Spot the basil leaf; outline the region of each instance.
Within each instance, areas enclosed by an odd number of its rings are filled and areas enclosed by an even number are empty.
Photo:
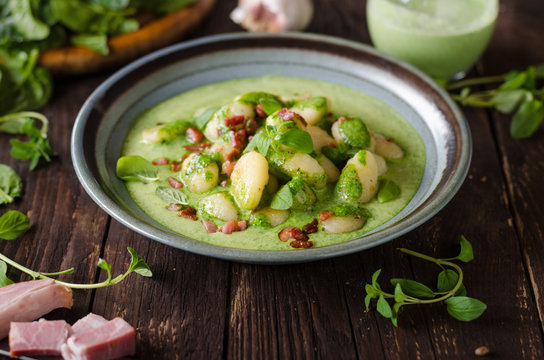
[[[378,286],[377,280],[381,272],[381,269],[376,270],[372,276],[372,286],[377,287],[375,288],[380,289],[379,284]]]
[[[24,214],[18,211],[14,210],[10,210],[4,214],[0,218],[0,238],[6,240],[11,240],[15,239],[25,233],[29,229],[30,223],[30,219]]]
[[[386,318],[391,318],[392,316],[392,310],[389,304],[385,299],[383,295],[384,294],[381,294],[378,299],[377,304],[377,310],[380,314]]]
[[[270,115],[280,110],[284,107],[283,103],[276,98],[277,97],[273,97],[271,98],[263,98],[259,99],[259,103],[262,107],[264,112],[268,115]]]
[[[286,184],[275,194],[271,202],[270,207],[277,210],[285,210],[290,209],[293,204],[293,196],[290,187]]]
[[[395,286],[394,293],[394,298],[395,302],[400,303],[404,302],[404,300],[409,296],[404,293],[402,288],[400,284],[398,282]]]
[[[0,164],[0,205],[14,202],[14,198],[20,196],[22,192],[22,180],[12,168],[4,164]]]
[[[511,136],[516,139],[521,139],[530,137],[538,128],[544,118],[544,107],[542,101],[536,100],[532,100],[523,102],[513,117],[510,128]]]
[[[120,158],[117,163],[116,169],[117,175],[120,179],[127,181],[140,181],[146,183],[157,181],[159,179],[158,172],[152,163],[140,156],[136,155],[134,156],[124,156]]]
[[[215,112],[221,107],[219,106],[214,106],[216,107],[211,107],[207,109],[200,115],[196,118],[194,122],[198,129],[202,131],[203,130],[204,130],[207,124],[212,117]]]
[[[474,258],[472,246],[468,240],[462,235],[459,237],[459,241],[461,248],[459,255],[455,258],[457,259],[464,262],[469,262],[473,260]]]
[[[507,73],[506,81],[501,85],[499,89],[504,90],[515,90],[521,88],[525,83],[527,78],[527,74],[524,72],[513,71],[508,74]]]
[[[146,277],[152,277],[152,272],[150,268],[146,262],[137,254],[135,250],[130,247],[127,247],[127,249],[131,255],[131,263],[129,267],[129,272],[135,272],[140,275]]]
[[[107,271],[108,277],[108,279],[111,279],[111,265],[107,263],[104,259],[100,258],[97,264],[98,267],[102,269]]]
[[[398,185],[394,182],[390,180],[386,179],[382,179],[379,183],[379,188],[377,196],[378,203],[384,203],[392,200],[397,198],[400,193],[400,189]]]
[[[309,154],[313,151],[313,144],[312,139],[309,133],[303,130],[299,129],[294,129],[281,134],[279,138],[279,142],[284,145],[295,149],[300,152],[304,153]]]
[[[485,311],[487,307],[484,303],[479,300],[473,298],[462,296],[455,296],[447,299],[445,302],[447,305],[447,310],[450,315],[455,318],[461,321],[471,321],[479,317]]]
[[[269,148],[271,144],[271,140],[269,136],[268,137],[264,131],[263,131],[256,134],[251,141],[246,147],[244,151],[246,152],[255,149],[262,155],[265,156],[267,155]]]
[[[170,204],[176,204],[189,205],[188,197],[181,191],[170,187],[163,187],[161,186],[156,188],[155,194],[164,201]]]
[[[4,261],[0,260],[0,287],[6,286],[15,283],[7,277],[7,265]]]
[[[268,116],[282,109],[286,105],[275,95],[263,92],[249,92],[239,97],[238,101],[243,103],[255,105],[261,105],[264,111]]]
[[[390,281],[393,286],[400,286],[405,294],[414,297],[422,297],[431,298],[435,297],[435,294],[430,288],[423,284],[413,280],[398,278],[394,278],[390,280]]]
[[[437,287],[438,291],[443,292],[448,292],[452,290],[458,282],[459,278],[458,274],[454,271],[450,269],[445,269],[439,273],[437,283]]]

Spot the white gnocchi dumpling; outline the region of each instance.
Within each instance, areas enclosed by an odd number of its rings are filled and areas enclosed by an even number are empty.
[[[298,114],[309,124],[314,125],[321,121],[328,113],[328,102],[326,98],[322,97],[314,97],[297,102],[290,110]]]
[[[366,218],[359,215],[354,215],[340,216],[332,215],[325,220],[321,220],[322,229],[329,233],[346,233],[354,231],[362,228],[366,222]]]
[[[373,133],[372,137],[375,143],[374,148],[374,152],[379,155],[386,159],[401,159],[404,155],[403,149],[390,138],[386,138],[382,135],[378,133]]]
[[[279,210],[268,207],[260,210],[256,212],[252,215],[252,222],[254,222],[260,218],[264,219],[272,228],[283,223],[289,218],[290,214],[290,210]]]
[[[217,163],[211,160],[211,157],[208,155],[193,153],[186,158],[182,164],[181,179],[190,191],[196,193],[204,193],[217,185],[219,177],[219,169]]]
[[[323,154],[319,154],[316,158],[316,159],[320,165],[324,170],[327,176],[327,183],[333,183],[337,181],[340,175],[340,172],[336,165],[324,155]]]
[[[292,178],[297,177],[301,178],[311,185],[318,189],[325,187],[327,180],[327,176],[323,168],[316,159],[305,153],[296,152],[282,163],[282,170]]]
[[[208,215],[213,217],[224,221],[237,220],[239,215],[237,210],[230,197],[226,192],[221,192],[219,193],[213,194],[206,197],[199,202],[199,210]]]
[[[336,144],[336,141],[324,130],[317,126],[309,125],[301,128],[306,131],[310,134],[313,144],[313,150],[316,152],[321,152],[322,147],[326,146],[330,146],[332,144]]]
[[[240,207],[245,210],[251,210],[257,207],[263,194],[263,191],[269,180],[268,163],[265,157],[255,151],[246,152],[237,162],[231,175],[231,193]]]
[[[347,162],[341,174],[336,186],[336,190],[343,199],[351,201],[367,202],[373,198],[377,191],[378,187],[378,176],[379,170],[376,158],[372,152],[365,150],[360,150],[356,155]]]

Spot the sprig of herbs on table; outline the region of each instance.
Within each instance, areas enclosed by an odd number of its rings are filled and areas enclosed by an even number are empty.
[[[454,99],[465,106],[493,108],[504,114],[513,114],[510,129],[511,136],[515,139],[527,138],[533,135],[544,119],[544,87],[539,88],[538,79],[544,79],[544,64],[537,66],[531,66],[524,71],[512,71],[506,74],[495,76],[466,79],[445,85],[446,89],[451,92]],[[473,91],[474,86],[486,85],[500,83],[498,87],[494,89],[481,91]],[[453,93],[460,90],[458,93]]]
[[[84,289],[91,289],[114,285],[121,282],[126,277],[133,272],[145,277],[152,277],[152,272],[147,264],[131,247],[126,247],[131,256],[131,262],[126,272],[112,278],[111,266],[103,259],[99,259],[97,266],[107,272],[107,279],[99,283],[87,284],[77,284],[54,280],[58,283],[71,288]],[[24,214],[18,211],[12,210],[7,212],[0,217],[0,239],[9,240],[14,240],[26,232],[30,226],[30,219]],[[7,264],[29,275],[34,279],[46,279],[63,274],[70,274],[74,272],[74,268],[51,273],[40,272],[29,269],[8,258],[4,254],[0,253],[0,287],[14,283],[7,276]]]
[[[382,269],[377,270],[372,277],[372,283],[365,286],[366,295],[365,304],[368,311],[372,299],[377,299],[376,310],[383,316],[390,319],[394,325],[398,327],[398,316],[399,310],[402,306],[445,302],[447,311],[452,317],[461,321],[471,321],[479,317],[487,308],[485,304],[479,300],[466,296],[466,289],[463,283],[463,272],[460,266],[452,261],[470,262],[474,258],[471,244],[464,236],[460,236],[459,240],[461,248],[459,254],[455,257],[443,259],[436,258],[403,248],[398,250],[404,253],[433,263],[443,269],[438,275],[436,292],[426,285],[413,280],[398,278],[390,279],[391,283],[394,287],[394,293],[384,292],[377,281]],[[388,302],[393,301],[393,306]]]

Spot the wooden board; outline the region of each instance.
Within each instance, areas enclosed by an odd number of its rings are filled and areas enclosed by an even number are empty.
[[[215,0],[196,0],[192,6],[174,12],[149,23],[136,31],[114,37],[109,40],[110,54],[105,56],[87,48],[81,47],[68,47],[49,50],[42,53],[39,61],[40,65],[51,71],[54,75],[59,76],[77,75],[97,72],[103,70],[108,70],[125,64],[145,54],[178,41],[201,23],[213,7]]]

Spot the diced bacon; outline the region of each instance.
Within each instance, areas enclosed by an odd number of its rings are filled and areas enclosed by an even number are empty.
[[[208,233],[213,233],[217,232],[218,228],[211,220],[202,220],[202,224],[205,229]]]
[[[309,248],[313,246],[313,241],[293,240],[290,244],[291,247],[296,248]]]
[[[72,332],[70,325],[63,320],[49,321],[42,319],[38,321],[32,322],[12,322],[9,334],[9,338],[10,356],[30,355],[29,356],[37,355],[41,356],[48,355],[52,356],[61,354],[61,346],[65,343]]]
[[[0,288],[0,340],[8,335],[10,322],[26,322],[34,320],[60,307],[71,308],[73,302],[71,289],[57,283],[51,279],[45,279],[41,280],[35,280],[11,284]]]
[[[283,108],[278,112],[278,116],[284,121],[291,121],[297,115],[293,112],[289,111],[289,109],[287,108]]]
[[[245,120],[245,116],[241,115],[233,115],[235,116],[230,116],[225,118],[225,125],[231,129],[231,130],[235,130],[237,126],[243,124]]]
[[[185,154],[183,154],[181,158],[181,162],[182,162],[190,155],[187,153]]]
[[[205,149],[210,147],[210,144],[207,142],[202,143],[197,145],[190,145],[184,146],[184,149],[188,151],[199,152],[203,151]]]
[[[99,315],[93,313],[89,313],[88,315],[82,318],[75,322],[72,326],[72,334],[74,335],[88,331],[101,326],[109,321]]]
[[[242,130],[237,131],[233,132],[230,133],[230,142],[234,149],[239,149],[243,148],[245,139],[246,137],[246,131],[242,129]]]
[[[222,165],[222,170],[229,178],[232,173],[236,164],[236,161],[232,162],[228,161],[225,161]]]
[[[136,350],[136,337],[134,328],[121,318],[116,318],[100,326],[88,331],[71,336],[62,347],[62,355],[65,360],[102,360],[113,359],[135,354]]]
[[[342,117],[339,117],[337,121],[340,123],[341,123],[348,120],[348,118],[344,116],[340,116]]]
[[[175,189],[179,189],[183,187],[183,183],[177,180],[172,177],[168,177],[168,181],[171,187]]]
[[[260,117],[266,117],[267,115],[264,110],[261,104],[258,104],[255,109],[256,114]]]
[[[165,165],[169,164],[169,159],[165,157],[164,157],[152,161],[152,164],[155,165]]]
[[[337,148],[337,144],[331,141],[332,142],[330,142],[326,145],[332,148]]]
[[[182,163],[174,160],[171,165],[170,167],[170,171],[175,172],[177,172],[181,170],[181,167]]]
[[[182,208],[182,206],[177,204],[169,204],[167,208],[167,210],[172,211],[180,211]]]
[[[291,239],[299,240],[304,241],[308,240],[308,236],[298,228],[291,226],[287,226],[278,233],[278,238],[279,236],[280,241],[285,242]]]
[[[246,133],[249,135],[254,135],[258,127],[258,124],[254,118],[248,118],[245,123],[245,127]]]
[[[333,211],[322,211],[324,212],[319,213],[319,217],[321,221],[325,221],[326,220],[331,216],[333,215]]]
[[[234,233],[236,226],[236,222],[232,220],[230,220],[223,225],[223,226],[219,228],[219,232],[221,232],[225,234],[232,234],[233,231]]]
[[[236,231],[242,231],[247,229],[248,228],[248,224],[247,220],[242,220],[237,222],[237,226],[238,230]]]
[[[193,144],[194,144],[198,143],[204,139],[204,135],[195,127],[191,127],[186,130],[186,136],[189,142]]]
[[[196,221],[197,220],[196,211],[195,209],[189,206],[188,207],[181,211],[180,212],[177,216],[181,217]]]
[[[314,218],[313,221],[303,226],[302,231],[306,234],[310,234],[314,233],[318,231],[318,220]]]
[[[225,160],[231,162],[232,162],[233,159],[239,155],[239,151],[235,149],[236,150],[232,150],[230,153],[225,156]]]

